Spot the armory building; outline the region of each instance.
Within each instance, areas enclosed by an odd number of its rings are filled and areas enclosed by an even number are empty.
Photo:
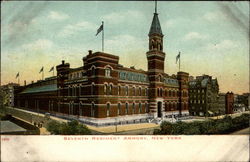
[[[83,57],[83,66],[76,68],[70,68],[70,64],[64,61],[56,67],[57,72],[57,76],[33,83],[15,90],[15,106],[35,111],[46,112],[60,116],[66,116],[70,118],[76,118],[83,122],[96,125],[103,125],[117,123],[143,122],[149,120],[162,120],[173,115],[188,115],[188,82],[189,74],[185,72],[178,72],[177,75],[167,75],[164,71],[165,54],[163,50],[163,36],[157,12],[154,15],[149,33],[149,49],[146,55],[148,63],[148,67],[147,71],[142,70],[138,70],[132,67],[128,68],[119,64],[119,57],[114,55],[102,52],[93,52],[90,50],[87,56]]]

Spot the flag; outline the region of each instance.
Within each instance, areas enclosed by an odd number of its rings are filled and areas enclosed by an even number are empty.
[[[98,29],[96,35],[97,36],[103,29],[103,23]]]
[[[180,58],[180,51],[179,53],[176,57],[176,64]]]
[[[49,70],[49,72],[54,71],[54,66],[50,68],[52,69]]]
[[[16,78],[20,77],[19,76],[19,71],[16,75]]]
[[[42,67],[39,73],[43,72],[44,68],[45,67]]]

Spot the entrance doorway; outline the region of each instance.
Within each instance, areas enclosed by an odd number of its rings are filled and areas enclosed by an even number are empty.
[[[161,113],[162,109],[162,102],[158,102],[157,105],[157,111],[158,109],[157,113],[157,117],[161,118],[162,116],[162,111]]]

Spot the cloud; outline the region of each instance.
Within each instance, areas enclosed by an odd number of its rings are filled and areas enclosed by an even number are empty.
[[[8,46],[12,43],[16,43],[22,41],[22,39],[26,37],[26,38],[30,36],[31,31],[30,28],[30,24],[31,24],[33,19],[37,17],[40,13],[41,12],[47,7],[48,3],[49,2],[41,2],[37,3],[33,2],[26,2],[28,3],[18,10],[17,11],[13,16],[11,16],[7,26],[3,27],[6,30],[2,31],[5,33],[5,32],[9,35],[4,39],[4,43],[7,47]]]
[[[210,43],[204,47],[202,48],[206,51],[214,53],[221,53],[230,52],[230,51],[239,47],[237,43],[231,40],[223,40],[219,43],[215,44]]]
[[[139,19],[143,18],[144,15],[141,12],[137,11],[129,10],[125,12],[115,12],[108,14],[104,16],[103,17],[104,20],[109,22],[110,23],[117,24],[128,21],[128,17],[130,17],[133,22],[135,19]]]
[[[126,34],[122,35],[120,35],[112,37],[112,38],[105,41],[106,46],[108,50],[114,51],[118,52],[118,51],[122,52],[127,51],[133,49],[137,50],[143,48],[143,41],[136,37]]]
[[[51,49],[54,44],[52,41],[45,39],[38,39],[37,41],[27,44],[22,45],[22,48],[25,50],[31,51],[38,50],[46,50]]]
[[[222,18],[223,16],[224,15],[220,12],[208,12],[204,14],[203,18],[208,21],[213,22],[218,20]]]
[[[68,37],[75,34],[80,31],[86,31],[88,30],[93,31],[97,30],[97,25],[94,24],[86,21],[81,21],[83,22],[78,22],[80,23],[66,25],[59,33],[58,36],[61,37]]]
[[[207,38],[207,36],[205,35],[203,35],[197,32],[190,32],[184,36],[183,40],[187,41],[194,40],[202,40]]]
[[[171,19],[169,20],[168,20],[164,23],[163,24],[164,27],[169,28],[174,26],[175,24],[175,20]]]
[[[69,15],[59,12],[54,11],[50,11],[49,16],[48,14],[48,18],[55,20],[64,20],[69,18]]]

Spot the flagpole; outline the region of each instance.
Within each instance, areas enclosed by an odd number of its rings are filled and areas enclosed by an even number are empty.
[[[104,22],[102,21],[103,30],[102,31],[102,52],[104,52]]]
[[[179,70],[180,72],[180,68],[181,56],[179,58]],[[180,51],[179,54],[180,56]]]
[[[42,75],[42,81],[44,77],[44,70],[43,68]]]

